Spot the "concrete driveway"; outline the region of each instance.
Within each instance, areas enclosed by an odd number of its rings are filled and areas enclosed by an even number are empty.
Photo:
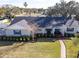
[[[59,40],[61,48],[61,58],[66,58],[66,48],[64,43],[63,40]]]

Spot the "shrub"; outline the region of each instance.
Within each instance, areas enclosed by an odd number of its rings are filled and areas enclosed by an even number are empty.
[[[79,43],[79,34],[77,33],[76,32],[75,37],[70,38],[73,40],[74,45],[78,45]]]

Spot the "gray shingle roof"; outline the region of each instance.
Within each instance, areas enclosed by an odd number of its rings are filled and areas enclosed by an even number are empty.
[[[30,25],[31,24],[35,24],[39,26],[39,27],[43,27],[52,26],[50,25],[55,26],[59,26],[60,24],[60,26],[66,23],[68,19],[66,19],[63,17],[34,17],[28,16],[30,17],[23,16],[18,17],[14,18],[14,19],[10,25],[9,24],[8,29],[26,29],[31,28]],[[0,26],[1,27],[6,27],[6,25],[4,24]],[[58,23],[56,24],[52,24],[54,21]],[[27,23],[28,21],[28,25]]]
[[[20,21],[24,19],[29,22],[29,25],[31,23],[36,24],[40,27],[44,27],[54,25],[52,24],[54,21],[58,23],[55,25],[60,24],[65,24],[67,21],[65,17],[42,17],[44,16],[40,17],[31,17],[33,16],[28,17],[24,16],[19,16],[21,17],[17,17],[12,21],[11,25]]]
[[[18,22],[7,27],[6,29],[19,29],[28,30],[32,30],[31,26],[27,24],[29,23],[28,22],[24,20],[22,20]]]

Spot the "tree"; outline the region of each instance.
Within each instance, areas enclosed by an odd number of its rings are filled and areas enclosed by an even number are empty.
[[[75,46],[77,46],[79,43],[79,33],[77,33],[74,35],[76,36],[71,38]]]
[[[24,2],[24,4],[25,8],[26,8],[28,4],[26,3],[28,2]]]
[[[25,8],[26,8],[28,4],[26,3],[28,2],[24,2],[24,4]],[[25,9],[25,11],[27,15],[27,11]]]
[[[51,15],[59,16],[59,15],[67,17],[69,16],[70,18],[72,15],[76,15],[79,14],[79,3],[74,1],[71,1],[67,2],[63,1],[60,3],[56,3],[56,5],[49,8],[48,8],[46,13],[48,16]]]
[[[0,8],[0,15],[1,17],[4,13],[6,11],[2,8]]]
[[[18,7],[14,7],[12,10],[12,13],[16,15],[21,14],[22,14],[22,9]]]

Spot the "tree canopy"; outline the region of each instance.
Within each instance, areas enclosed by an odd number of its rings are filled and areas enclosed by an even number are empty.
[[[67,17],[70,16],[70,17],[74,15],[78,15],[79,13],[79,3],[74,1],[71,1],[67,2],[63,1],[59,3],[56,3],[56,5],[48,8],[46,12],[46,15],[51,16],[51,15],[58,16],[63,16]]]

